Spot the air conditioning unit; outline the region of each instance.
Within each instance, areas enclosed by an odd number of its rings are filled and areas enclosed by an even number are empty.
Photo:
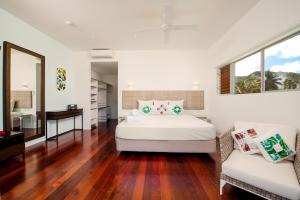
[[[113,50],[107,49],[94,49],[90,51],[90,57],[93,58],[111,58],[109,59],[113,58]]]

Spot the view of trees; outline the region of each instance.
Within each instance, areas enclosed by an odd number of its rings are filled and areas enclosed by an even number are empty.
[[[269,71],[266,71],[265,74],[265,90],[267,91],[274,90],[278,90],[279,88],[282,84],[282,78],[280,77],[278,73]]]
[[[236,94],[256,93],[259,93],[261,89],[261,83],[260,76],[260,72],[254,72],[247,76],[244,76],[236,77],[236,83],[235,88]]]
[[[283,83],[284,87],[284,89],[296,89],[297,87],[300,83],[300,74],[291,72],[287,73],[287,74],[286,78]]]
[[[299,73],[287,72],[276,72],[266,71],[265,74],[265,90],[268,91],[283,89],[295,89],[300,86],[300,75]],[[235,88],[236,94],[257,93],[261,92],[261,81],[260,72],[256,71],[247,76],[236,76],[236,81]]]

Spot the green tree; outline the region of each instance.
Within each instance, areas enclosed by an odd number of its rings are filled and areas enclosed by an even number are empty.
[[[254,72],[254,73],[251,74],[245,77],[238,77],[236,83],[235,90],[236,88],[236,93],[238,94],[255,93],[259,93],[260,91],[260,84],[261,86],[260,80],[260,76],[259,74]]]
[[[296,89],[297,87],[297,81],[293,79],[289,78],[286,78],[283,84],[284,85],[284,89]]]
[[[299,73],[289,72],[288,74],[287,72],[287,77],[284,82],[283,85],[284,83],[284,89],[296,89],[298,86],[300,82],[300,75]]]
[[[280,85],[282,85],[281,80],[282,80],[276,72],[266,71],[265,74],[265,87],[267,91],[272,90],[278,90]]]

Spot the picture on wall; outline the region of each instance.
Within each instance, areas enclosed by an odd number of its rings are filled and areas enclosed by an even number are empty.
[[[57,90],[60,91],[61,91],[66,89],[66,68],[65,70],[62,66],[61,68],[57,68]]]

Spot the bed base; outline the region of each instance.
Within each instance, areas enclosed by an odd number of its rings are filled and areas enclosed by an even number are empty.
[[[199,140],[191,141],[193,140],[183,141],[178,141],[170,140],[166,141],[162,140],[140,140],[126,139],[116,138],[116,146],[118,151],[126,151],[149,152],[163,152],[186,153],[212,153],[216,151],[216,141],[215,139],[211,140]]]

